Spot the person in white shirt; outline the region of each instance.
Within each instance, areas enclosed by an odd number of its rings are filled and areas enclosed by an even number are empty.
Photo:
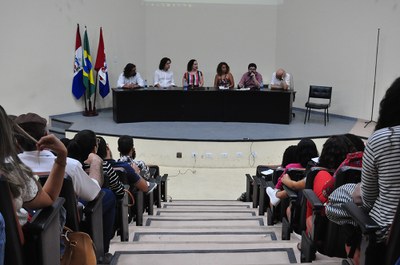
[[[71,158],[67,158],[66,163],[65,174],[71,177],[76,195],[81,199],[87,201],[91,201],[96,198],[96,197],[100,191],[100,187],[103,183],[102,176],[102,159],[97,156],[90,158],[91,169],[90,170],[89,175],[84,171],[80,162]],[[22,162],[32,170],[36,175],[47,175],[50,173],[56,157],[51,151],[47,150],[37,151],[34,142],[17,135],[16,137],[19,145],[21,146],[24,151],[18,155]],[[39,138],[47,134],[46,126],[47,120],[33,113],[19,115],[15,120],[16,123],[35,139]]]
[[[163,58],[162,58],[159,65],[159,69],[156,70],[154,76],[154,86],[160,88],[167,88],[176,86],[174,82],[173,72],[168,69],[170,69],[171,61],[169,58],[165,57]]]
[[[136,67],[133,63],[128,63],[125,67],[123,73],[121,73],[118,79],[117,83],[117,87],[120,88],[132,89],[137,88],[145,87],[145,83],[143,79],[140,74],[136,71]]]
[[[281,68],[280,67],[277,71],[272,74],[272,76],[270,84],[270,89],[282,89],[284,90],[293,89],[293,83],[291,79],[291,75]]]

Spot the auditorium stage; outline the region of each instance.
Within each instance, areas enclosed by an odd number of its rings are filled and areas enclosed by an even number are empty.
[[[367,138],[371,133],[375,124],[373,123],[364,128],[364,121],[353,118],[335,115],[330,114],[330,122],[324,127],[323,114],[314,112],[311,115],[310,121],[304,124],[304,119],[305,111],[302,109],[294,109],[295,117],[290,124],[247,123],[225,122],[152,122],[118,123],[114,122],[112,115],[112,108],[98,110],[99,115],[92,117],[86,117],[80,113],[69,113],[50,116],[51,126],[56,127],[60,122],[66,125],[66,131],[75,132],[85,129],[89,129],[94,131],[99,134],[111,136],[130,135],[138,139],[168,140],[189,141],[216,141],[220,142],[229,141],[269,141],[299,139],[304,137],[317,138],[323,138],[338,134],[342,134],[352,132],[362,137]]]

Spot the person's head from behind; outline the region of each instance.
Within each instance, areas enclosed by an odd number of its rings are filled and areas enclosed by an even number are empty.
[[[257,67],[255,63],[250,63],[248,66],[248,72],[249,74],[254,73],[257,71]]]
[[[346,136],[342,135],[338,135],[336,136],[332,136],[324,143],[320,158],[319,159],[319,166],[323,167],[336,170],[345,159],[348,153],[352,153],[356,151],[354,145],[350,142]]]
[[[125,67],[123,73],[123,75],[127,78],[134,77],[136,74],[136,66],[134,64],[130,63],[128,63]]]
[[[60,140],[64,145],[67,149],[68,147],[68,146],[71,140],[69,138],[65,137],[61,138]]]
[[[122,135],[118,140],[118,151],[120,152],[120,156],[129,156],[133,158],[134,159],[136,155],[134,145],[133,139],[132,137],[127,135]]]
[[[198,69],[198,64],[197,60],[193,59],[192,59],[188,62],[187,66],[187,70],[188,72],[193,71],[197,71]]]
[[[297,146],[297,150],[298,160],[297,162],[301,164],[303,168],[306,168],[309,161],[313,158],[318,157],[318,151],[314,141],[308,138],[304,138],[302,139],[301,139]]]
[[[288,147],[287,147],[284,152],[282,160],[281,167],[285,168],[288,164],[296,163],[298,162],[297,151],[297,147],[296,145],[292,145]]]
[[[104,138],[100,136],[97,136],[97,146],[98,144],[97,150],[97,154],[100,158],[105,159],[106,159],[108,154],[107,153],[107,144]]]
[[[217,67],[217,71],[216,69],[218,75],[228,74],[230,71],[230,69],[227,63],[225,62],[220,62]]]
[[[41,138],[47,134],[47,120],[35,113],[29,113],[23,114],[15,118],[14,123],[18,124],[21,128],[31,136],[38,141]],[[17,141],[20,147],[25,151],[32,151],[36,150],[36,143],[22,134],[18,133],[16,136]]]
[[[276,71],[275,75],[277,79],[282,80],[283,80],[286,75],[286,73],[284,69],[280,68]]]
[[[97,147],[98,145],[96,135],[93,131],[89,130],[83,130],[79,132],[78,132],[70,142],[68,146],[68,156],[75,159],[79,161],[83,164],[84,162],[88,157],[90,153],[97,153]]]
[[[346,133],[348,134],[343,135],[348,138],[353,145],[355,147],[356,151],[364,151],[365,147],[364,141],[358,136],[350,133]]]
[[[168,71],[170,69],[171,59],[167,58],[169,57],[165,57],[161,59],[159,66],[159,70]]]
[[[381,128],[391,127],[395,126],[400,125],[400,103],[399,105],[400,99],[400,77],[398,77],[387,90],[383,98],[380,103],[379,115],[375,129],[376,130],[383,129]]]

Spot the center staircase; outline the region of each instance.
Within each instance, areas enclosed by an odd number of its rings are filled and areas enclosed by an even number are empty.
[[[252,208],[252,203],[237,201],[174,201],[163,203],[161,208],[155,208],[153,216],[145,215],[143,226],[137,226],[132,223],[129,228],[130,233],[128,242],[120,242],[119,237],[115,237],[111,243],[110,252],[115,254],[111,264],[116,265],[136,264],[141,265],[178,265],[183,264],[200,265],[211,264],[215,265],[236,264],[287,264],[300,263],[300,252],[297,248],[297,243],[301,241],[294,234],[289,241],[281,240],[281,225],[267,226],[265,217],[257,215],[257,209]],[[312,264],[316,265],[321,264],[330,265],[341,264],[341,260],[320,255],[317,253],[316,259]]]

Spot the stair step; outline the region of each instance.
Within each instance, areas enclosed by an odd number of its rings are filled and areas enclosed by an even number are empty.
[[[231,243],[198,243],[170,243],[166,244],[154,243],[114,243],[111,248],[119,249],[115,253],[116,264],[120,265],[131,264],[134,259],[135,264],[147,265],[164,264],[162,265],[177,264],[188,264],[189,262],[197,265],[208,264],[218,265],[227,264],[281,264],[300,263],[300,254],[296,247],[296,243],[284,243],[280,242],[266,243],[249,243],[245,242]],[[332,264],[340,264],[340,259],[334,258],[324,257],[317,255],[317,260],[311,264],[327,264],[328,261]]]
[[[180,217],[186,217],[184,216],[193,217],[205,217],[209,216],[220,217],[230,217],[234,218],[241,217],[248,217],[257,216],[257,211],[250,209],[219,209],[221,210],[215,209],[203,209],[201,210],[197,208],[192,208],[190,209],[181,209],[177,208],[161,209],[155,209],[154,213],[156,216],[169,217],[173,216]]]
[[[144,218],[144,226],[161,227],[221,227],[232,226],[236,227],[241,226],[265,226],[265,217],[238,217],[234,218],[214,217],[202,217],[198,218],[194,217],[181,217],[183,216],[175,217],[174,216],[170,217],[149,216],[146,218]]]
[[[129,233],[130,241],[153,242],[212,242],[253,242],[257,241],[261,242],[281,240],[281,227],[267,227],[263,226],[257,227],[221,227],[217,228],[213,227],[204,228],[198,228],[194,227],[190,228],[174,227],[170,228],[160,227],[142,227],[130,226]],[[291,239],[284,242],[298,242],[301,240],[295,236],[292,236]]]
[[[129,242],[120,242],[118,237],[114,238],[110,246],[110,252],[115,254],[112,264],[117,265],[137,264],[148,265],[191,264],[195,265],[212,264],[216,265],[235,264],[247,265],[264,264],[274,265],[300,263],[300,253],[297,249],[297,245],[300,240],[297,236],[291,236],[291,240],[285,241],[281,240],[282,225],[266,226],[266,216],[258,216],[258,209],[252,207],[252,203],[236,201],[218,200],[209,201],[205,200],[199,201],[180,200],[171,202],[163,202],[161,208],[154,208],[154,216],[145,214],[143,218],[144,226],[135,226],[132,222],[129,226]],[[312,265],[341,265],[341,259],[328,257],[317,253]]]
[[[69,129],[73,123],[74,122],[70,122],[63,120],[58,119],[51,116],[50,117],[50,123],[52,127],[56,128],[60,128],[64,130]]]

